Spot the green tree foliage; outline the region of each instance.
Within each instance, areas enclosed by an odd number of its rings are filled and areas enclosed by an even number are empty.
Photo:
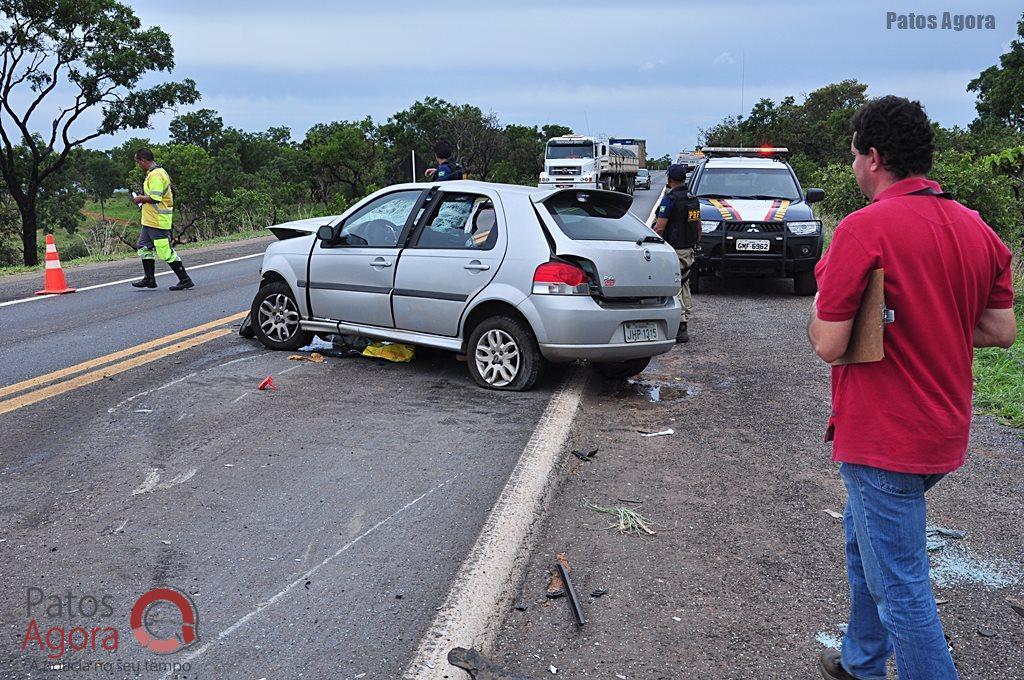
[[[1017,39],[1011,41],[1009,51],[1001,55],[999,65],[990,66],[968,84],[968,90],[978,94],[976,105],[979,122],[984,125],[1002,124],[1010,127],[1019,132],[1024,132],[1024,15],[1018,22]]]
[[[101,214],[101,220],[106,221],[105,204],[113,195],[116,189],[122,185],[123,178],[116,165],[107,154],[99,151],[82,151],[75,160],[75,168],[74,172],[80,179],[81,184],[88,196],[99,203]]]
[[[5,116],[0,116],[0,175],[19,210],[25,265],[36,265],[40,201],[47,195],[56,195],[46,187],[64,167],[72,150],[98,137],[126,129],[147,127],[153,115],[179,103],[193,103],[200,97],[192,81],[161,83],[143,90],[137,87],[143,76],[152,71],[170,71],[174,65],[170,37],[157,27],[144,29],[131,8],[112,0],[0,0],[0,57],[0,98]],[[100,124],[93,130],[79,130],[76,123],[86,111],[100,110]],[[44,122],[33,119],[33,114],[57,111]],[[41,122],[48,135],[39,138],[33,131]],[[27,155],[18,153],[17,146],[27,149]],[[15,101],[26,102],[16,110]]]
[[[379,134],[371,119],[367,118],[353,122],[345,121],[316,125],[308,131],[300,147],[308,156],[313,173],[311,178],[315,199],[327,206],[335,196],[340,195],[346,199],[363,196],[375,177],[374,173],[379,160]]]
[[[213,110],[206,108],[180,115],[170,121],[169,130],[171,141],[177,144],[190,144],[211,151],[219,148],[224,136],[224,126],[222,118]]]

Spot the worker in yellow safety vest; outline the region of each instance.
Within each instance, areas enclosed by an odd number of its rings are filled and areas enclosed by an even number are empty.
[[[133,194],[133,201],[141,207],[141,227],[137,250],[143,264],[144,276],[141,280],[133,282],[132,286],[139,288],[156,288],[155,273],[155,256],[166,262],[178,277],[178,283],[169,287],[173,291],[190,289],[195,286],[187,273],[181,259],[171,245],[173,208],[173,197],[169,175],[163,168],[156,164],[152,151],[143,147],[135,153],[134,160],[146,174],[142,195]]]

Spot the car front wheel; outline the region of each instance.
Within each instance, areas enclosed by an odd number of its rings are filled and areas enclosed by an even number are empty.
[[[253,329],[258,340],[269,349],[293,351],[307,345],[312,341],[313,333],[301,330],[299,325],[300,316],[296,302],[288,285],[282,281],[273,281],[262,286],[253,301],[250,314]]]
[[[485,388],[508,391],[525,391],[531,389],[540,377],[544,362],[532,332],[524,322],[508,316],[494,316],[480,323],[472,332],[467,347],[469,371],[475,382]]]

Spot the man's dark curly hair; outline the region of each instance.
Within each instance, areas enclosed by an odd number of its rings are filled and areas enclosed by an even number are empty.
[[[854,133],[853,146],[860,154],[867,154],[872,146],[877,149],[886,168],[901,179],[911,175],[923,175],[929,172],[932,166],[934,149],[932,126],[920,102],[890,95],[870,100],[852,116],[851,126]]]
[[[435,144],[434,151],[436,157],[445,160],[450,159],[453,152],[452,145],[446,141],[440,141]]]

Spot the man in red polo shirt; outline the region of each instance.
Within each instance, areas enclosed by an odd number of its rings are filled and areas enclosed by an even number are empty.
[[[976,213],[956,202],[925,176],[932,166],[933,131],[920,103],[889,96],[870,101],[851,118],[853,167],[859,187],[873,203],[845,218],[837,228],[829,250],[816,269],[819,291],[807,333],[818,356],[830,364],[846,352],[853,324],[872,269],[883,268],[886,306],[895,312],[895,322],[885,327],[883,361],[832,367],[832,410],[826,433],[849,495],[844,517],[851,611],[841,653],[826,649],[819,662],[823,677],[833,680],[885,680],[887,658],[894,653],[900,680],[944,680],[957,677],[944,637],[931,589],[925,530],[926,518],[925,491],[964,462],[972,414],[972,347],[1011,346],[1016,336],[1010,250]]]

